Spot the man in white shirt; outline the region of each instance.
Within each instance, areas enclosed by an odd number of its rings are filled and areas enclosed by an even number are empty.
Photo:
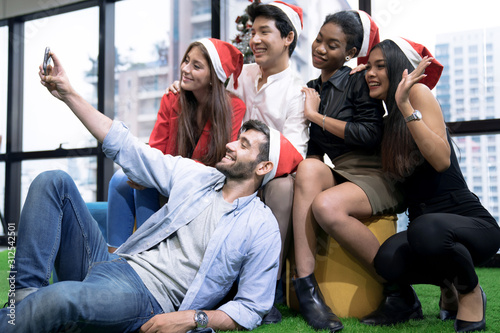
[[[277,1],[267,4],[252,3],[246,10],[253,24],[251,31],[252,36],[249,44],[255,58],[255,64],[245,64],[238,80],[239,87],[233,90],[232,77],[227,88],[245,102],[247,109],[244,120],[257,119],[282,133],[305,158],[309,136],[309,123],[304,114],[304,98],[301,90],[304,84],[298,73],[290,65],[290,58],[295,48],[299,35],[302,30],[302,8]],[[289,245],[293,196],[293,189],[294,179],[292,174],[272,180],[265,186],[262,196],[265,203],[270,207],[278,222],[281,236],[282,247],[278,277],[279,281]],[[274,307],[272,312],[264,319],[265,323],[279,322],[281,317]]]
[[[255,63],[244,65],[243,70],[238,80],[238,88],[234,89],[232,83],[232,76],[227,88],[245,101],[247,109],[243,122],[250,119],[258,119],[279,131],[291,142],[301,154],[305,156],[309,139],[308,122],[304,115],[304,98],[301,90],[304,85],[298,73],[290,67],[290,58],[295,48],[299,35],[302,30],[302,8],[276,1],[265,5],[254,3],[246,9],[253,23],[252,28],[252,37],[249,43],[255,58]]]

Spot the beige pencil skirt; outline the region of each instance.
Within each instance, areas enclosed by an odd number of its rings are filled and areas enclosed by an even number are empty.
[[[367,154],[363,152],[356,151],[352,151],[336,158],[332,161],[333,165],[332,171],[337,181],[340,183],[347,181],[351,182],[357,185],[364,191],[368,198],[371,206],[373,215],[390,214],[402,212],[404,209],[403,196],[396,181],[390,178],[386,173],[382,171],[382,165],[380,155],[376,154]]]

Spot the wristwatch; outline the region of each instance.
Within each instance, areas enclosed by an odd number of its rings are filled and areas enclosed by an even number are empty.
[[[200,310],[197,310],[195,311],[194,320],[197,325],[197,328],[203,328],[207,327],[208,323],[208,316],[205,312]]]
[[[420,111],[416,110],[411,114],[411,115],[405,118],[405,122],[407,123],[413,121],[418,121],[422,119],[422,115]]]

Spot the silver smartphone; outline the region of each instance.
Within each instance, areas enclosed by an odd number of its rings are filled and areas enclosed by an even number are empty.
[[[46,76],[47,74],[47,68],[49,63],[51,59],[50,52],[50,47],[46,47],[44,55],[43,64],[43,71]]]

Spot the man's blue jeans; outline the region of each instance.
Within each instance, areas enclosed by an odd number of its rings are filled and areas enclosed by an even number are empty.
[[[143,323],[162,311],[160,306],[128,263],[117,255],[108,253],[107,246],[97,224],[90,214],[71,177],[62,171],[49,171],[41,174],[32,183],[20,218],[14,271],[16,276],[16,295],[25,299],[15,303],[15,326],[10,324],[12,309],[0,309],[0,332],[54,332],[62,329],[78,332],[129,332],[138,330]],[[49,285],[49,278],[54,268],[60,282]]]

